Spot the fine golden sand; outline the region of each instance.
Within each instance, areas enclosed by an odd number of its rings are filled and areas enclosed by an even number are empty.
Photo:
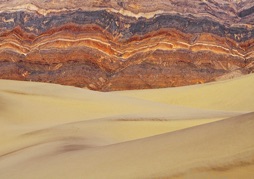
[[[206,84],[183,87],[149,90],[139,90],[103,93],[72,87],[41,83],[0,80],[0,178],[6,179],[83,178],[122,178],[203,178],[254,178],[254,112],[254,75],[252,74],[235,79]]]

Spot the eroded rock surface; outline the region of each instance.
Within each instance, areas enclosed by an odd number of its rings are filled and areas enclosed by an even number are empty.
[[[0,0],[0,79],[9,79],[39,81],[70,85],[104,91],[156,88],[188,85],[235,77],[254,72],[254,1],[248,0],[194,0],[190,1],[180,0],[159,0],[155,1],[141,0],[101,0],[93,1],[69,0],[65,1],[57,0]]]

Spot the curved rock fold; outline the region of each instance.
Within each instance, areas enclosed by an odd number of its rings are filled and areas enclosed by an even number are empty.
[[[148,2],[144,1],[112,1],[108,0],[88,1],[83,2],[78,0],[61,2],[55,1],[40,1],[34,0],[18,1],[13,0],[9,1],[2,1],[0,15],[0,78],[5,79],[26,80],[48,82],[70,85],[104,91],[153,88],[180,86],[207,82],[235,77],[253,72],[254,56],[253,47],[254,35],[253,2],[246,0],[239,1],[225,0],[207,0],[200,1],[196,0],[189,2],[182,0]]]

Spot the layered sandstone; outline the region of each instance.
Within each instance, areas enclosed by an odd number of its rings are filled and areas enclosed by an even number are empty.
[[[5,79],[25,80],[49,82],[70,85],[104,91],[134,89],[156,88],[174,86],[180,86],[208,82],[216,80],[229,78],[250,73],[254,70],[254,4],[251,0],[194,0],[190,1],[180,0],[160,0],[151,2],[146,0],[120,0],[116,1],[106,0],[89,1],[71,0],[66,1],[56,0],[47,0],[43,1],[35,0],[10,1],[2,0],[0,4],[0,78]]]

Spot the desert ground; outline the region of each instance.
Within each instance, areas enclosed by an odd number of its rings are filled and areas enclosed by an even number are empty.
[[[128,178],[171,178],[175,179],[182,178],[225,178],[235,179],[244,178],[253,179],[254,177],[254,73],[238,78],[204,84],[172,88],[110,92],[100,92],[67,86],[34,82],[27,82],[4,80],[0,80],[0,178],[7,179],[86,178],[92,179],[111,178],[121,179]]]

